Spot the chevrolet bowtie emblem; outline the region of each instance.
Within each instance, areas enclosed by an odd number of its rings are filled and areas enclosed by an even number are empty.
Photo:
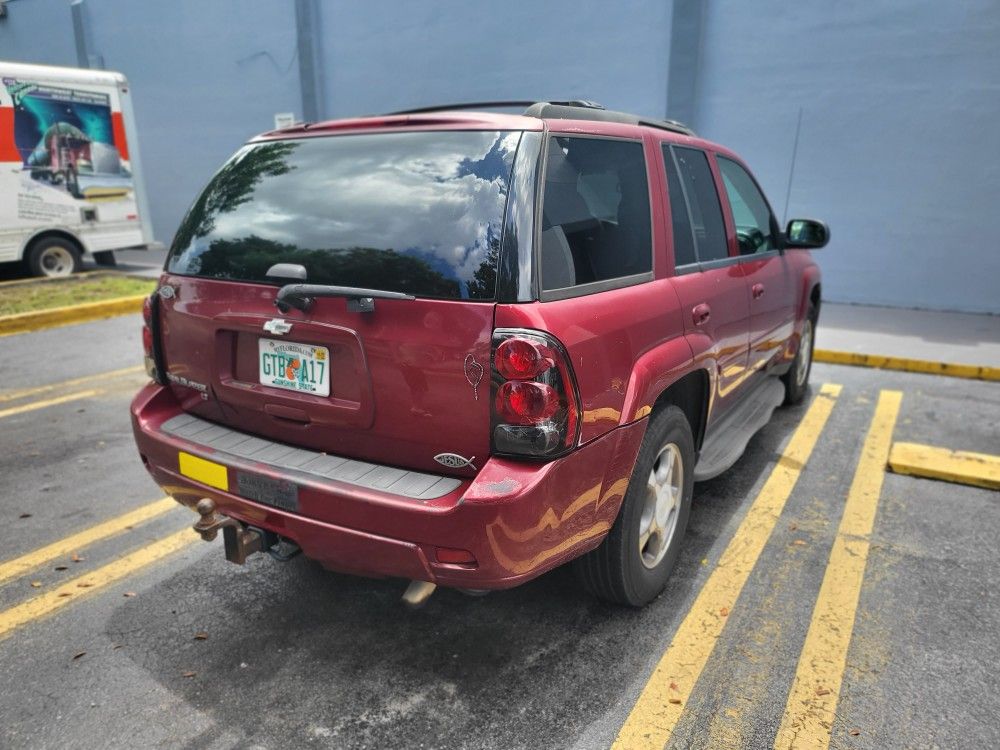
[[[277,335],[283,335],[289,332],[293,324],[279,318],[275,318],[264,323],[263,327],[263,331]]]

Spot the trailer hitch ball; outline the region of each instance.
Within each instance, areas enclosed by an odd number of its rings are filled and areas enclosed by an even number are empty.
[[[237,523],[234,519],[229,518],[217,513],[215,502],[209,498],[202,498],[196,505],[196,509],[200,516],[199,520],[194,524],[193,529],[206,541],[213,541],[216,537],[219,530],[229,525]]]

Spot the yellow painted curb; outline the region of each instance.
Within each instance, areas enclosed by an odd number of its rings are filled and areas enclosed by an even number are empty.
[[[952,450],[917,444],[900,442],[893,444],[888,463],[889,469],[895,473],[934,479],[992,489],[1000,491],[1000,456]]]
[[[940,362],[917,359],[829,350],[816,349],[813,356],[814,361],[835,364],[860,366],[901,371],[951,376],[961,378],[994,381],[1000,381],[1000,367],[981,366]]]
[[[26,277],[0,281],[0,288],[40,284],[57,283],[64,282],[68,280],[81,280],[102,275],[108,275],[125,276],[125,274],[106,270],[89,270],[77,272],[68,277]]]
[[[148,295],[136,295],[127,297],[31,312],[0,317],[0,337],[72,324],[102,319],[140,312],[144,301]]]

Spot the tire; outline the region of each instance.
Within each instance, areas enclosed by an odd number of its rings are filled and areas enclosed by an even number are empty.
[[[668,406],[653,415],[642,443],[630,481],[617,518],[608,535],[598,548],[577,559],[574,564],[578,578],[586,589],[601,599],[628,606],[643,607],[662,592],[677,561],[690,514],[695,458],[692,432],[684,412],[675,406]],[[655,497],[666,499],[673,505],[664,515],[662,502],[658,522],[663,531],[642,536],[650,521],[657,519]],[[666,461],[670,463],[672,476],[659,486],[671,489],[669,498],[651,492],[652,482],[662,482],[668,474]]]
[[[67,277],[81,270],[81,254],[79,249],[73,242],[61,237],[47,237],[36,241],[30,246],[26,254],[25,259],[28,272],[32,275],[53,278],[60,278]]]
[[[815,339],[816,312],[814,306],[810,304],[801,335],[799,348],[788,372],[780,378],[785,386],[785,395],[784,404],[789,405],[797,404],[802,401],[808,390],[808,383],[811,369]]]
[[[82,195],[79,190],[79,183],[77,174],[74,169],[70,168],[66,172],[65,184],[68,192],[75,198],[82,199]]]

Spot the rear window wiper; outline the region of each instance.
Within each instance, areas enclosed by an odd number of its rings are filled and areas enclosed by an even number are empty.
[[[281,312],[287,312],[293,307],[303,312],[307,312],[316,297],[346,297],[348,302],[348,312],[373,312],[375,299],[416,300],[414,295],[404,293],[354,287],[299,283],[292,283],[281,287],[276,296],[274,303]]]

